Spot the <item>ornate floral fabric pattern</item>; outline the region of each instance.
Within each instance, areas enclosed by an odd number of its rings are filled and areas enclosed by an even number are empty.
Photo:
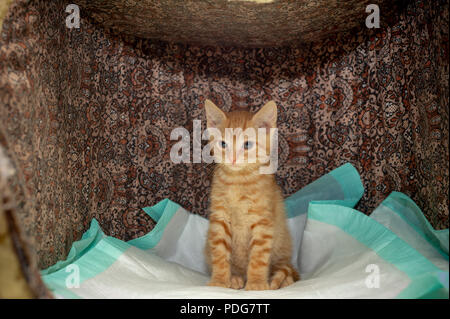
[[[449,164],[448,137],[448,1],[414,1],[399,13],[398,21],[376,30],[363,29],[352,34],[336,34],[322,41],[291,47],[256,49],[193,46],[140,39],[110,33],[82,15],[80,30],[65,27],[65,3],[58,1],[32,1],[18,0],[11,7],[1,32],[0,53],[0,140],[5,145],[18,173],[11,185],[21,197],[16,214],[34,243],[41,269],[65,257],[73,241],[80,238],[94,216],[110,234],[124,240],[135,238],[152,229],[154,223],[140,208],[152,205],[167,197],[194,213],[206,216],[212,166],[203,163],[175,164],[170,160],[171,130],[181,126],[192,132],[193,120],[200,119],[206,128],[203,102],[207,97],[224,110],[245,109],[254,111],[273,98],[279,107],[279,167],[276,177],[286,196],[346,162],[352,163],[361,174],[366,191],[357,209],[369,214],[391,191],[401,191],[411,196],[426,214],[431,224],[439,229],[448,227]]]

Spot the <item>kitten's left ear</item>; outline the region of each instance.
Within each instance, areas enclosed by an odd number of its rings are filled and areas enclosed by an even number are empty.
[[[221,125],[226,119],[227,118],[224,112],[211,101],[207,98],[205,101],[205,106],[207,122],[207,127],[217,127]]]
[[[259,128],[276,128],[277,116],[277,107],[274,101],[272,100],[267,103],[253,116],[252,120],[255,126]]]

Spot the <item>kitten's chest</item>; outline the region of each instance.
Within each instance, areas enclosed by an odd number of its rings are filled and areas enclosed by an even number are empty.
[[[248,210],[252,206],[252,202],[246,198],[245,192],[237,186],[231,186],[227,195],[227,203],[230,220],[232,236],[233,243],[236,245],[240,245],[247,246],[248,240],[249,242],[250,232]]]
[[[240,210],[233,211],[230,215],[231,236],[233,251],[234,258],[246,258],[251,235],[248,218],[247,217],[247,212],[241,208]]]
[[[231,210],[236,209],[242,211],[248,210],[249,207],[251,203],[247,200],[246,199],[245,194],[245,190],[242,186],[238,185],[230,185],[232,186],[228,186],[225,190],[225,196],[227,204]]]

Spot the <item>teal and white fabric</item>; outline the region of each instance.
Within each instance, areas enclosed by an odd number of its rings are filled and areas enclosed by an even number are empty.
[[[144,208],[145,212],[157,222],[155,228],[145,236],[126,242],[105,235],[95,219],[81,240],[74,243],[66,260],[60,262],[42,271],[42,279],[58,298],[306,298],[449,298],[448,256],[449,230],[435,231],[415,203],[406,195],[396,192],[389,195],[381,205],[368,216],[353,209],[362,196],[364,189],[357,171],[351,164],[345,164],[320,178],[286,199],[288,223],[293,240],[293,263],[300,271],[302,280],[286,288],[266,291],[249,291],[205,286],[209,279],[203,252],[208,226],[208,219],[190,213],[176,203],[166,199],[151,207]]]

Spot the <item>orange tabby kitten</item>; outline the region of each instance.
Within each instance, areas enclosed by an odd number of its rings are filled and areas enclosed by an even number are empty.
[[[269,128],[276,128],[277,108],[273,101],[268,102],[262,109],[255,114],[244,111],[225,113],[207,99],[205,105],[208,129],[214,128],[221,132],[221,137],[211,137],[213,153],[218,160],[213,176],[210,203],[210,223],[206,247],[206,259],[211,268],[212,276],[208,285],[238,289],[255,290],[276,289],[287,286],[298,280],[300,276],[291,264],[291,239],[287,226],[282,192],[276,183],[274,174],[261,174],[259,168],[269,159],[271,135]],[[246,136],[243,132],[248,128],[265,128],[265,140]],[[225,133],[225,128],[242,129],[236,134],[231,136]],[[249,151],[256,151],[256,161],[250,161]]]

